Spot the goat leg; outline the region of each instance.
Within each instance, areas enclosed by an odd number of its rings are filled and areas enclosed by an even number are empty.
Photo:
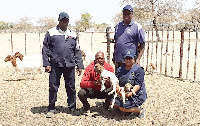
[[[105,81],[103,79],[101,85],[101,91],[100,89],[101,93],[104,89],[105,91],[105,84],[104,86]]]
[[[114,106],[115,100],[118,94],[116,93],[115,93],[112,103],[110,107],[113,108]]]

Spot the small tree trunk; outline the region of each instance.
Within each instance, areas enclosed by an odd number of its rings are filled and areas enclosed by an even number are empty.
[[[154,16],[153,25],[154,29],[155,28],[156,33],[157,41],[160,42],[160,39],[157,26],[156,18]]]

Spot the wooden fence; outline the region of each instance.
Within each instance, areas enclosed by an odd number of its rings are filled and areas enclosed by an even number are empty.
[[[146,71],[152,73],[150,72],[155,72],[169,77],[178,78],[182,80],[189,80],[195,82],[200,82],[200,65],[197,64],[200,63],[200,52],[199,39],[199,34],[198,29],[197,27],[195,31],[186,30],[188,31],[163,30],[158,32],[159,33],[160,41],[157,41],[156,31],[152,30],[150,31],[146,31],[146,38],[145,51],[139,65],[143,66]],[[110,43],[110,42],[109,38],[105,38],[107,39],[107,61],[111,63],[113,46],[112,48],[113,43]],[[41,39],[43,41],[44,34],[43,32],[41,36],[39,32],[37,41],[39,41],[39,50],[41,51],[42,46],[41,43]],[[26,33],[25,32],[24,34],[25,46],[24,50],[25,56],[27,53],[26,45],[27,37]],[[95,42],[92,42],[94,34],[92,32],[91,38],[87,38],[92,40],[91,41],[91,49],[94,45],[95,47]],[[10,40],[11,44],[12,52],[13,54],[13,41],[12,32],[11,35]],[[156,70],[152,71],[150,64],[154,64]]]
[[[158,73],[169,77],[178,78],[182,80],[189,80],[193,82],[199,82],[200,80],[200,66],[196,64],[200,62],[200,57],[196,57],[200,54],[200,47],[197,45],[199,44],[198,40],[199,36],[198,32],[198,28],[194,31],[196,32],[189,30],[174,31],[176,30],[170,31],[169,30],[165,31],[164,30],[157,32],[159,33],[160,41],[157,41],[158,39],[154,30],[148,31],[146,33],[146,44],[145,51],[141,60],[140,64],[144,67],[146,71],[150,72],[157,72]],[[148,64],[154,64],[155,70],[153,71],[152,70],[151,66]]]

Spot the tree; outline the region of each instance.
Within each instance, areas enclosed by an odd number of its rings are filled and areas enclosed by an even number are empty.
[[[118,12],[112,20],[113,21],[116,26],[117,24],[118,23],[123,19],[122,12],[119,12],[119,14]]]
[[[25,16],[25,17],[20,19],[18,23],[14,23],[13,25],[13,29],[15,32],[18,31],[22,31],[27,32],[31,30],[32,28],[32,23],[31,22],[32,18]]]
[[[5,30],[11,28],[12,25],[10,24],[12,23],[4,22],[5,21],[0,21],[0,30]]]
[[[39,25],[40,24],[43,28],[42,29],[42,31],[46,31],[51,28],[55,27],[57,24],[57,20],[53,17],[43,17],[41,18],[37,21]]]
[[[76,21],[75,24],[76,24],[76,28],[80,30],[78,31],[83,31],[81,30],[85,31],[90,28],[92,23],[91,22],[92,17],[89,13],[85,12],[86,13],[81,14],[81,19]]]

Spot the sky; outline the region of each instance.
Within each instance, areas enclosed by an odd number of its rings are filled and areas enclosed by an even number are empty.
[[[66,12],[69,14],[70,24],[74,25],[75,21],[79,20],[81,18],[81,14],[87,12],[93,17],[91,22],[95,22],[95,24],[107,23],[108,24],[113,24],[112,21],[113,17],[122,10],[123,6],[119,2],[123,0],[53,0],[22,0],[5,0],[3,4],[1,5],[0,10],[0,21],[11,22],[15,22],[19,21],[21,18],[28,17],[33,19],[31,21],[35,24],[38,19],[44,17],[53,17],[57,19],[60,12]],[[194,6],[195,0],[188,0],[188,2],[186,2],[186,8],[190,8]]]

